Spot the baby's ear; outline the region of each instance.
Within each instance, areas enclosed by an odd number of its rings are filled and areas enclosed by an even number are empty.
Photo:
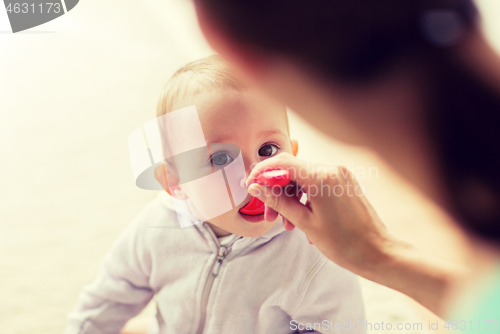
[[[163,162],[155,166],[154,173],[155,179],[159,182],[162,187],[168,194],[177,199],[184,200],[188,198],[181,189],[179,185],[179,179],[175,174],[171,165],[165,162]]]
[[[290,140],[292,150],[292,154],[295,156],[297,155],[298,151],[298,144],[297,140],[291,139],[293,140]]]

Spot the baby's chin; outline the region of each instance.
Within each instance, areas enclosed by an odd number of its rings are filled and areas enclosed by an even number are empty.
[[[242,214],[237,211],[233,212],[229,212],[223,215],[209,221],[212,224],[228,232],[245,237],[257,237],[266,234],[279,220],[279,218],[273,221],[266,221],[263,214],[256,216],[250,216]]]

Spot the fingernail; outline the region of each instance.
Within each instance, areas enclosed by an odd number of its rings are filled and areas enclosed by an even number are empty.
[[[260,192],[259,188],[257,184],[253,184],[249,186],[248,191],[252,196],[257,196],[261,193]]]
[[[252,181],[255,179],[251,178],[247,178],[245,182],[248,188],[251,184],[255,183]]]

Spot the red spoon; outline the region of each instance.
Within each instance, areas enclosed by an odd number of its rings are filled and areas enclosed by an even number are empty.
[[[254,216],[262,214],[265,212],[265,204],[256,197],[252,197],[251,201],[249,203],[239,210],[239,212],[243,214],[248,215]]]
[[[284,187],[290,183],[290,175],[288,170],[277,169],[275,170],[271,170],[263,172],[258,175],[255,181],[259,184],[264,185],[275,187]]]
[[[255,181],[259,184],[264,185],[275,187],[284,187],[290,183],[290,176],[288,170],[270,170],[262,173],[258,175]],[[249,203],[239,210],[239,212],[248,215],[259,215],[264,213],[265,209],[265,204],[257,198],[253,197]]]

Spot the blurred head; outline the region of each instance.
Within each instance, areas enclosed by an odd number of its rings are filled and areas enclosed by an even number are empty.
[[[248,82],[255,84],[285,103],[315,126],[331,136],[349,143],[367,145],[376,150],[402,174],[435,199],[444,196],[447,208],[468,229],[483,238],[500,242],[500,159],[497,146],[500,136],[497,125],[500,121],[500,91],[491,88],[473,67],[484,60],[480,52],[487,50],[474,41],[481,39],[477,26],[478,14],[472,0],[421,0],[407,1],[393,0],[371,1],[353,0],[287,1],[265,1],[195,0],[200,25],[209,43],[234,66]],[[463,61],[466,48],[470,58]],[[483,68],[483,73],[494,72]]]
[[[207,201],[207,196],[218,196],[215,183],[204,183],[208,189],[200,189],[187,182],[196,179],[196,175],[207,175],[227,166],[237,159],[240,152],[244,163],[244,173],[239,186],[246,191],[245,179],[254,164],[282,152],[293,153],[288,127],[288,119],[285,106],[266,97],[255,90],[244,86],[232,73],[226,63],[217,56],[213,56],[190,63],[176,72],[166,85],[158,104],[157,116],[195,105],[208,149],[201,149],[186,159],[180,155],[173,159],[167,159],[165,174],[168,182],[167,191],[175,198],[187,201],[194,216],[211,224],[218,234],[233,233],[243,236],[258,236],[266,233],[277,221],[269,222],[264,219],[263,215],[248,217],[237,211],[251,200],[250,194],[240,203],[235,203],[235,208],[214,218],[204,219],[204,212],[210,212],[211,201]],[[164,142],[169,142],[169,127],[176,126],[168,123],[163,125]],[[168,144],[163,148],[168,150]],[[228,193],[224,187],[223,192]]]
[[[383,83],[402,79],[393,76],[416,76],[408,80],[419,81],[430,69],[425,65],[435,63],[436,59],[460,41],[464,34],[476,25],[477,12],[471,0],[423,0],[405,1],[393,0],[371,1],[357,0],[283,1],[263,1],[195,0],[201,27],[210,44],[230,62],[246,79],[274,95],[316,126],[339,139],[356,144],[365,144],[375,139],[368,137],[374,121],[368,117],[365,103],[382,93]],[[329,102],[335,102],[335,110],[325,104]],[[328,121],[333,115],[335,122]],[[324,103],[314,101],[327,99]]]
[[[303,65],[318,69],[323,73],[338,80],[365,80],[384,71],[386,66],[390,66],[393,60],[405,54],[425,49],[432,48],[431,44],[439,46],[448,46],[454,43],[459,37],[461,29],[466,29],[474,24],[477,12],[471,0],[416,0],[408,2],[395,0],[384,0],[373,2],[361,0],[322,0],[313,2],[292,0],[263,1],[195,0],[199,12],[219,27],[227,38],[235,42],[238,48],[244,47],[285,56]]]

